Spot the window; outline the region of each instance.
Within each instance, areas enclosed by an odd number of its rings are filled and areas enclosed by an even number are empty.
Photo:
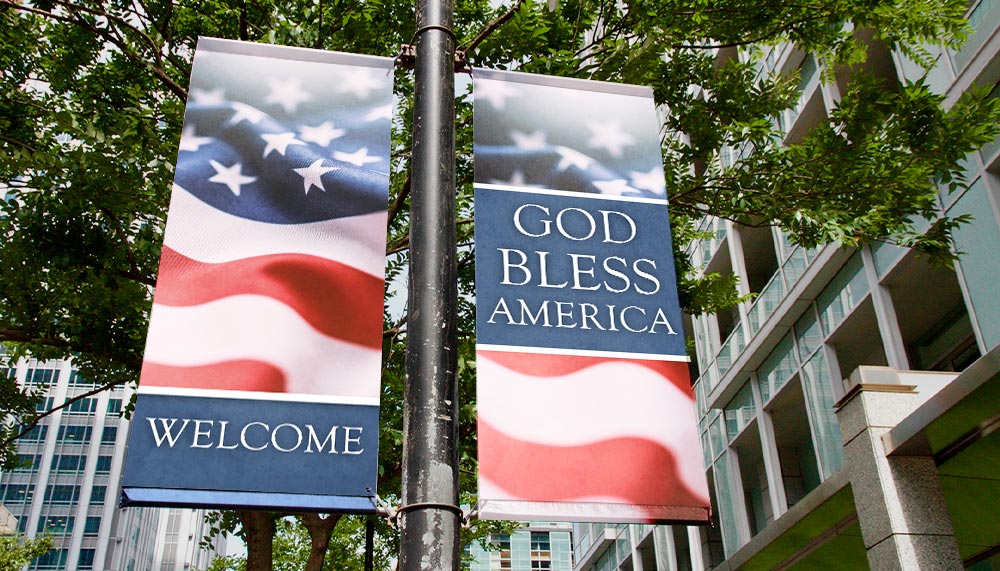
[[[93,428],[89,426],[61,426],[58,435],[59,440],[63,442],[85,444],[89,439]]]
[[[85,466],[86,461],[84,456],[78,455],[56,455],[53,459],[53,469],[58,472],[74,472],[82,470]]]
[[[102,503],[105,501],[107,486],[94,486],[92,491],[91,500],[91,504]]]
[[[85,521],[84,534],[87,535],[97,535],[99,532],[101,521],[101,517],[87,517]]]
[[[511,540],[509,534],[494,534],[492,537],[492,542],[498,546],[498,550],[496,553],[499,558],[499,567],[502,569],[510,569],[512,560],[511,555]]]
[[[76,370],[72,370],[70,375],[69,382],[69,386],[93,386],[95,383],[89,379],[81,375]]]
[[[816,301],[824,334],[830,335],[840,324],[869,293],[868,284],[860,255],[855,253],[819,296]]]
[[[25,442],[34,441],[43,441],[47,435],[48,427],[47,425],[36,425],[18,440]]]
[[[68,534],[72,533],[75,519],[73,516],[46,516],[39,519],[37,531],[41,533],[56,534]]]
[[[36,469],[40,461],[41,457],[40,455],[18,454],[17,466],[13,470],[20,471],[32,471]]]
[[[108,414],[120,414],[122,411],[122,399],[111,398],[113,399],[109,399],[107,410]]]
[[[52,397],[43,397],[36,403],[35,408],[36,412],[44,412],[50,410],[53,406],[54,402]]]
[[[77,569],[92,569],[94,561],[95,551],[94,549],[81,549],[80,551]]]
[[[97,403],[96,399],[92,398],[85,398],[72,402],[66,407],[67,413],[78,414],[91,414],[95,412]]]
[[[37,558],[30,569],[64,569],[67,558],[68,550],[64,549],[51,551]]]
[[[25,378],[28,385],[43,386],[49,385],[53,379],[55,373],[54,369],[33,368],[28,371]]]
[[[8,484],[2,488],[3,492],[2,495],[4,504],[23,503],[30,502],[33,496],[34,489],[34,485],[20,484]],[[22,518],[26,520],[28,518]]]
[[[531,532],[530,538],[531,544],[531,570],[547,570],[551,569],[551,551],[550,538],[548,533],[540,532]]]
[[[110,472],[112,461],[112,457],[107,455],[103,455],[98,457],[97,461],[96,470],[97,473],[106,473]]]
[[[67,504],[76,502],[79,498],[80,486],[68,485],[53,485],[46,489],[45,501],[54,504]]]
[[[117,438],[118,427],[114,426],[106,426],[103,430],[101,441],[102,444],[114,444]]]

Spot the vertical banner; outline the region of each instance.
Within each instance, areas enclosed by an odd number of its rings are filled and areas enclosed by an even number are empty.
[[[480,516],[489,519],[643,522],[707,522],[709,502],[678,302],[657,118],[650,88],[505,72],[478,70],[474,73],[478,435]]]
[[[161,260],[123,480],[123,504],[288,508],[359,513],[373,511],[377,470],[382,324],[392,90],[392,59],[202,38],[195,56]]]

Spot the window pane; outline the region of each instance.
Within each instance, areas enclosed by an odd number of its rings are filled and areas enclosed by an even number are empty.
[[[843,449],[839,427],[834,408],[833,382],[829,374],[823,352],[819,352],[803,366],[803,387],[812,430],[814,434],[824,479],[828,478],[838,471],[843,464]]]
[[[758,379],[762,400],[765,404],[788,380],[795,372],[797,364],[793,349],[791,335],[787,334],[764,361],[758,371]]]
[[[847,315],[868,293],[868,282],[864,272],[863,263],[859,254],[855,253],[820,295],[817,300],[823,330],[826,335],[830,335]]]

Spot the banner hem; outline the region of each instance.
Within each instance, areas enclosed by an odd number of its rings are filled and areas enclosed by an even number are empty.
[[[371,514],[376,512],[374,501],[375,496],[347,496],[231,491],[199,490],[185,490],[154,488],[122,487],[120,507],[178,507],[211,508],[290,509],[328,513]]]
[[[476,351],[487,351],[521,353],[557,355],[593,357],[604,357],[622,359],[679,362],[691,362],[690,357],[685,355],[672,355],[610,351],[539,347],[531,346],[522,346],[491,344],[476,344]]]
[[[395,59],[391,57],[322,50],[301,47],[272,44],[249,42],[204,36],[199,36],[198,41],[198,48],[211,52],[275,59],[283,59],[316,63],[324,63],[358,65],[380,68],[390,70],[394,67]]]
[[[544,520],[578,522],[634,523],[655,524],[676,524],[697,525],[710,523],[710,508],[706,506],[681,506],[626,504],[591,502],[505,500],[480,500],[478,506],[479,518],[518,521],[533,521]]]
[[[537,194],[583,198],[621,202],[635,202],[668,205],[668,198],[656,198],[605,194],[539,187],[524,187],[493,183],[473,182],[474,189],[480,189]]]
[[[473,78],[501,81],[507,81],[594,92],[598,92],[649,99],[653,99],[653,90],[651,86],[618,83],[539,74],[517,71],[508,71],[474,67],[472,71]]]

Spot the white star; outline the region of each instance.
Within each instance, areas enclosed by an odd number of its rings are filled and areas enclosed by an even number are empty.
[[[226,185],[234,195],[240,196],[241,186],[247,184],[254,182],[258,178],[254,177],[244,176],[241,171],[242,165],[238,162],[230,167],[225,167],[221,164],[213,160],[209,160],[210,164],[215,170],[217,174],[208,179],[209,181]]]
[[[300,137],[302,140],[318,144],[324,146],[328,146],[330,141],[338,138],[344,135],[346,131],[342,129],[337,129],[331,121],[327,121],[315,127],[306,125],[302,126],[300,130]]]
[[[479,80],[476,84],[476,88],[473,93],[474,98],[481,99],[487,101],[496,109],[504,109],[508,98],[518,94],[518,91],[510,86],[508,82],[496,80]]]
[[[312,163],[309,167],[293,169],[297,174],[303,177],[303,181],[305,194],[308,194],[309,190],[314,186],[318,188],[322,191],[326,192],[321,179],[322,175],[330,171],[338,170],[334,167],[327,167],[321,166],[325,159],[318,159]]]
[[[594,181],[593,184],[600,190],[602,195],[615,195],[619,196],[628,193],[635,193],[636,189],[628,185],[626,179],[613,179],[615,180],[601,181]]]
[[[365,122],[370,122],[382,119],[391,119],[392,107],[391,103],[379,107],[373,108],[365,117]]]
[[[183,128],[179,144],[179,151],[198,151],[200,146],[211,143],[215,140],[210,137],[200,137],[196,136],[194,125],[188,125]]]
[[[498,184],[511,186],[535,188],[540,188],[540,185],[527,184],[525,178],[524,172],[518,169],[512,172],[510,180],[491,179],[491,184]]]
[[[547,145],[545,132],[541,131],[537,131],[531,134],[526,134],[515,130],[511,132],[511,138],[519,149],[528,150],[537,150],[544,149]]]
[[[383,82],[373,77],[369,70],[361,68],[342,72],[343,80],[341,84],[340,92],[349,92],[362,99],[366,98],[371,91],[382,86]]]
[[[581,170],[585,170],[595,163],[594,159],[582,153],[564,146],[558,146],[554,148],[560,156],[560,161],[556,167],[557,171],[563,171],[572,166],[576,167]]]
[[[305,145],[305,143],[295,138],[295,134],[290,132],[285,133],[269,134],[262,134],[261,137],[267,142],[262,155],[266,158],[271,151],[276,150],[283,156],[285,155],[289,145]]]
[[[588,145],[592,148],[605,149],[612,157],[617,158],[621,157],[624,147],[635,144],[635,138],[631,135],[623,131],[619,122],[612,120],[605,122],[589,122],[587,125],[591,132],[591,137],[588,141]]]
[[[230,124],[237,124],[243,120],[246,120],[253,124],[258,124],[267,114],[249,105],[239,102],[233,102],[232,107],[237,111],[228,122]]]
[[[333,158],[341,161],[348,162],[357,166],[362,167],[367,163],[378,162],[382,159],[379,157],[369,157],[368,154],[367,147],[363,147],[353,153],[349,153],[338,151],[333,151]]]
[[[646,190],[655,194],[662,195],[666,192],[663,167],[653,167],[649,172],[643,172],[631,171],[630,175],[632,186],[639,189]]]
[[[301,102],[312,100],[313,96],[304,90],[301,84],[301,80],[297,78],[291,78],[284,81],[273,79],[268,80],[270,91],[266,97],[265,102],[271,104],[277,104],[282,106],[286,113],[294,113]]]
[[[225,103],[223,88],[219,87],[210,91],[193,87],[190,91],[189,96],[193,103],[200,105],[221,105]]]

